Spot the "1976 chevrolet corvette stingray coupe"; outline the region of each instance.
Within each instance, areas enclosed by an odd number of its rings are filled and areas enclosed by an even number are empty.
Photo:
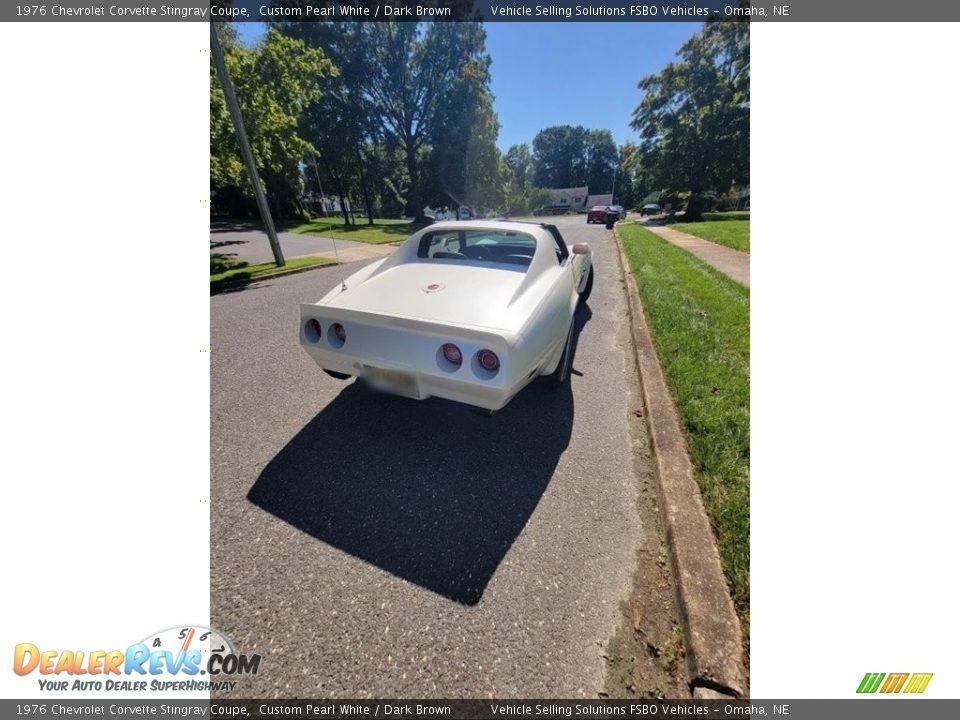
[[[586,243],[568,248],[556,227],[545,224],[499,221],[437,222],[412,235],[393,254],[354,273],[315,304],[301,304],[300,344],[323,370],[340,379],[356,376],[376,390],[418,399],[436,396],[490,410],[499,410],[538,375],[550,375],[561,385],[569,378],[575,309],[590,295],[593,282],[592,252]]]

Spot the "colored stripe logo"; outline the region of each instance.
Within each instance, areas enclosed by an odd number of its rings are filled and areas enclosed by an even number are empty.
[[[870,694],[874,693],[889,694],[897,693],[916,694],[923,693],[933,676],[933,673],[893,673],[889,674],[868,672],[864,676],[856,691],[859,694]]]

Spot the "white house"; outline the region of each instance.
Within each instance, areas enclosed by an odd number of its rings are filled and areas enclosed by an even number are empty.
[[[342,212],[339,197],[311,192],[309,192],[301,196],[301,201],[308,206],[310,210],[316,214],[327,216],[339,214]],[[347,212],[351,212],[351,207],[349,199],[344,199]]]
[[[569,211],[576,212],[585,212],[595,205],[610,205],[613,201],[613,194],[600,194],[590,195],[588,186],[570,188],[550,189],[552,196],[551,202],[543,208],[543,212],[550,213]]]
[[[570,188],[550,189],[552,196],[551,203],[544,207],[544,211],[549,212],[562,212],[567,210],[577,212],[584,212],[587,208],[587,202],[589,194],[587,186]]]

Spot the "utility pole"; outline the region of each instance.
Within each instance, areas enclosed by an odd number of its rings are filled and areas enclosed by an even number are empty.
[[[615,190],[616,186],[617,172],[618,168],[615,166],[613,182],[613,187],[611,195],[611,204],[615,204]]]
[[[228,108],[230,112],[243,158],[257,203],[262,221],[266,230],[275,261],[278,266],[284,266],[285,262],[276,233],[271,214],[261,184],[246,132],[242,116],[232,84],[225,63],[223,54],[216,31],[216,22],[210,21],[210,44],[217,72],[221,83]]]

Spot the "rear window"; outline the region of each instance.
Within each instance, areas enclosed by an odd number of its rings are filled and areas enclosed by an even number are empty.
[[[458,261],[476,261],[484,263],[513,265],[525,268],[531,263],[537,246],[536,239],[531,235],[516,232],[480,229],[458,229],[452,230],[429,232],[422,237],[418,249],[418,257],[423,259]]]

